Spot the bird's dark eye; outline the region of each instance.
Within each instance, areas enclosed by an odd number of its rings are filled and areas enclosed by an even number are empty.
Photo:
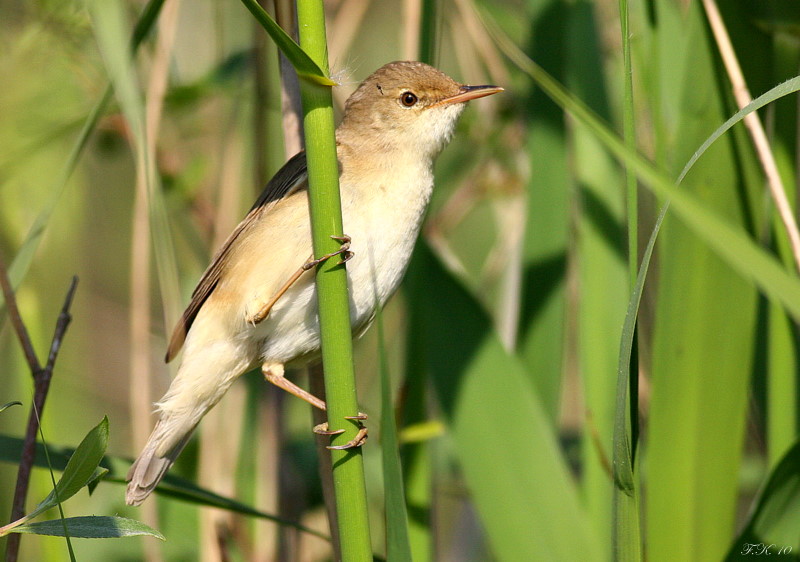
[[[418,101],[418,97],[413,93],[408,91],[401,94],[400,99],[401,103],[406,107],[411,107],[415,105]]]

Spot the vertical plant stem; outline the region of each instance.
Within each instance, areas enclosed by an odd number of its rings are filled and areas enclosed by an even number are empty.
[[[333,439],[334,444],[344,444],[357,434],[357,424],[343,417],[357,415],[358,411],[352,355],[352,339],[345,267],[334,260],[327,260],[318,267],[316,276],[326,393],[328,402],[328,421],[330,430],[345,429],[344,433]],[[338,243],[330,237],[343,235],[331,89],[303,79],[301,85],[308,162],[309,194],[313,241],[315,256],[338,250]],[[372,560],[362,455],[360,449],[331,450],[342,559],[347,561]],[[328,74],[328,67],[324,12],[321,0],[301,0],[298,4],[298,25],[301,48]]]
[[[303,149],[302,111],[298,77],[291,64],[284,54],[279,51],[278,55],[281,78],[281,101],[283,125],[284,147],[285,155],[287,159],[293,156]],[[296,39],[297,31],[296,12],[295,3],[287,0],[275,1],[275,12],[277,23],[291,36]]]
[[[130,400],[133,440],[136,447],[143,447],[150,429],[152,406],[152,378],[150,374],[151,276],[151,228],[148,209],[148,184],[142,167],[138,165],[134,205],[133,232],[131,245],[130,310],[131,349],[130,354]],[[146,149],[152,162],[156,157],[156,146],[168,79],[170,58],[174,40],[180,0],[169,1],[159,16],[157,41],[153,65],[148,80],[145,114],[147,138]],[[148,561],[155,562],[163,560],[161,548],[157,541],[145,540],[142,545]],[[157,503],[149,502],[143,508],[142,519],[149,525],[158,527]]]
[[[435,453],[434,441],[404,444],[401,462],[406,505],[415,505],[415,510],[407,514],[407,538],[413,561],[426,562],[434,558],[435,542],[434,504],[436,496],[433,492],[434,480],[433,460]],[[424,422],[429,419],[428,397],[430,380],[427,370],[423,367],[424,343],[420,328],[422,321],[419,300],[413,296],[423,290],[424,276],[421,271],[422,263],[417,249],[411,261],[405,284],[408,298],[404,385],[399,406],[403,416],[401,423],[406,426]],[[437,32],[437,3],[430,0],[420,0],[418,29],[417,60],[433,65],[434,61]]]
[[[434,64],[436,42],[437,2],[434,0],[422,0],[421,19],[419,41],[419,60],[428,64]]]
[[[764,171],[771,194],[790,242],[796,270],[800,271],[800,232],[778,171],[776,162],[760,118],[756,112],[751,112],[742,119],[751,136],[760,162]],[[748,105],[752,99],[722,17],[714,0],[703,0],[703,5],[721,56],[730,80],[737,105],[741,109]]]
[[[613,550],[615,559],[632,561],[641,560],[638,488],[635,472],[635,455],[638,432],[638,344],[636,315],[637,301],[630,320],[630,348],[621,352],[618,375],[616,420],[626,419],[626,423],[615,423],[613,457],[616,475],[620,464],[624,465],[628,489],[621,488],[618,481],[614,491],[613,514]],[[623,119],[623,136],[626,147],[632,151],[636,151],[631,53],[629,25],[629,8],[627,0],[619,0],[619,10],[623,63],[624,96]],[[638,185],[634,169],[625,164],[626,190],[629,286],[633,299],[639,298],[646,269],[642,272],[642,283],[636,283],[639,273],[638,250]],[[648,248],[649,253],[655,241],[654,236]]]
[[[283,478],[280,469],[285,430],[282,402],[276,389],[268,389],[256,403],[257,413],[256,438],[259,445],[255,463],[256,473],[266,475],[257,481],[253,500],[266,511],[280,515],[280,497],[284,495]],[[258,22],[254,22],[253,67],[254,98],[256,102],[253,109],[253,176],[258,187],[266,185],[270,178],[270,151],[276,151],[279,145],[272,140],[270,133],[267,100],[275,99],[268,70],[274,60],[268,46],[270,41]],[[280,560],[279,550],[281,542],[290,532],[285,527],[272,525],[267,522],[257,521],[253,528],[252,560],[268,559]],[[299,91],[296,96],[298,109],[296,115],[287,104],[285,95],[282,101],[285,157],[291,156],[288,139],[300,136]],[[281,71],[281,87],[284,94],[287,89],[287,80],[290,75],[297,85],[297,77],[294,71],[284,73],[283,68],[290,65],[279,51],[278,55]],[[292,25],[287,25],[281,19],[283,2],[275,2],[276,21],[291,34],[294,20],[292,11]],[[271,3],[266,0],[259,0],[259,4],[266,10]],[[287,123],[287,113],[294,120]]]
[[[632,69],[630,46],[628,4],[627,0],[620,0],[619,5],[623,55],[624,77],[623,137],[627,146],[632,150],[636,149],[633,96]],[[628,231],[628,253],[630,284],[631,289],[635,286],[638,273],[638,204],[637,181],[634,171],[627,164],[625,167],[626,179]]]

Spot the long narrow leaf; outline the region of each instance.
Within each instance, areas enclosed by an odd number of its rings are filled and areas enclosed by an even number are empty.
[[[687,163],[681,173],[678,179],[679,184],[697,161],[715,141],[737,123],[743,120],[745,116],[773,102],[778,99],[800,90],[800,75],[787,81],[769,90],[754,100],[742,109],[734,114],[723,124],[712,133],[709,137],[698,149]]]
[[[386,537],[386,553],[388,561],[411,561],[412,557],[409,540],[408,517],[406,507],[402,468],[400,463],[399,446],[390,379],[384,342],[383,321],[382,314],[378,306],[375,320],[378,332],[378,349],[381,386],[381,449],[385,505]]]
[[[13,406],[18,405],[22,406],[22,403],[18,401],[12,401],[0,406],[0,412],[2,412],[7,409]]]
[[[419,259],[417,286],[414,293],[428,312],[422,319],[424,336],[427,343],[426,358],[466,481],[497,560],[524,561],[580,560],[588,554],[600,552],[599,543],[582,508],[568,468],[564,461],[552,427],[530,385],[522,365],[517,358],[506,351],[480,305],[441,265],[426,246],[419,244],[415,259]]]
[[[242,0],[242,2],[267,32],[278,47],[291,63],[300,77],[305,78],[324,86],[332,86],[336,85],[318,65],[274,20],[261,6],[256,0]]]
[[[669,205],[665,204],[659,214],[648,242],[630,299],[622,332],[619,357],[613,449],[613,474],[615,483],[614,500],[614,559],[619,560],[641,560],[641,537],[639,521],[639,512],[638,491],[634,475],[633,443],[631,434],[632,418],[638,410],[629,408],[629,398],[630,377],[639,375],[630,372],[632,351],[640,302],[656,240]]]
[[[771,554],[779,560],[797,560],[800,555],[800,441],[795,443],[783,457],[772,472],[758,499],[745,527],[739,536],[732,544],[726,560],[750,559],[757,554],[765,556]]]
[[[147,147],[147,132],[145,120],[145,108],[136,73],[129,55],[129,50],[124,40],[126,26],[121,2],[112,0],[86,0],[91,15],[97,41],[116,95],[133,136],[138,168],[137,172],[143,178],[147,186],[149,215],[152,237],[157,242],[154,247],[159,285],[164,304],[166,323],[171,326],[179,314],[180,294],[174,248],[164,199],[155,165]]]
[[[134,536],[152,536],[162,540],[167,540],[160,532],[138,521],[122,517],[106,516],[82,516],[31,523],[14,528],[13,532],[61,537],[65,536],[64,529],[65,525],[71,538],[118,538]]]

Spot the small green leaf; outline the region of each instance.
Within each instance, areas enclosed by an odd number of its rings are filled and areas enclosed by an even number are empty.
[[[81,488],[94,481],[104,473],[105,469],[98,469],[98,465],[104,456],[108,441],[108,420],[105,416],[102,421],[86,435],[71,457],[56,487],[37,507],[29,516],[31,518],[64,501],[76,494]]]
[[[90,495],[92,494],[104,476],[108,474],[109,470],[107,468],[99,467],[95,469],[94,474],[90,478],[86,485],[88,489]]]
[[[300,77],[305,78],[324,86],[334,86],[338,84],[331,80],[319,66],[274,20],[270,15],[266,13],[256,0],[242,0],[243,3],[267,32],[278,47],[291,63]]]
[[[0,412],[1,412],[7,409],[12,406],[18,405],[22,406],[22,403],[18,401],[12,401],[0,406]]]
[[[800,440],[791,447],[771,473],[757,501],[756,505],[745,528],[732,545],[725,560],[735,560],[748,557],[756,552],[756,545],[769,546],[769,553],[778,554],[791,554],[796,557],[800,550],[800,487]],[[778,556],[778,559],[797,559],[787,556]],[[754,549],[748,551],[748,546]]]
[[[33,523],[14,528],[13,532],[63,537],[65,525],[71,538],[117,538],[133,536],[152,536],[165,541],[164,536],[158,531],[138,521],[121,517],[109,516],[81,516]]]

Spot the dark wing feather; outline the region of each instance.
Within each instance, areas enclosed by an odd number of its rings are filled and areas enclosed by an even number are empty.
[[[228,258],[239,236],[263,216],[275,202],[307,186],[307,176],[306,157],[304,152],[300,152],[289,160],[270,181],[251,209],[218,251],[193,292],[191,300],[174,330],[167,351],[165,361],[170,362],[181,348],[195,318],[203,305],[215,289],[222,275]]]

